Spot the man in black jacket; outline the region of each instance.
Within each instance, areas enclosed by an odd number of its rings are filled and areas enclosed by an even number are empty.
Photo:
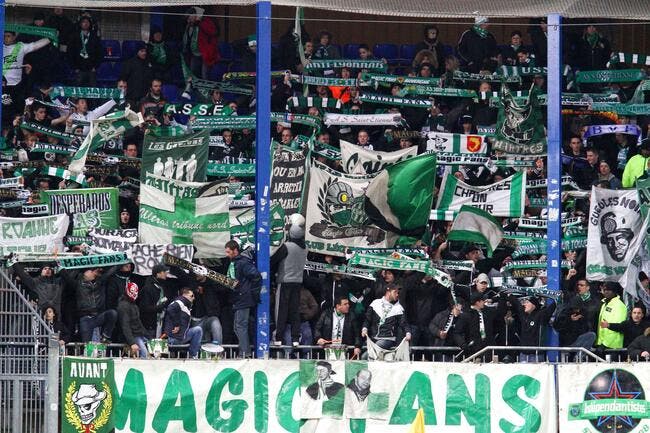
[[[399,302],[399,291],[397,287],[389,285],[386,289],[384,297],[374,300],[366,311],[366,315],[361,334],[363,338],[368,337],[382,349],[392,349],[399,345],[403,338],[410,342],[411,336],[404,309]]]
[[[68,51],[70,61],[78,75],[77,82],[78,86],[88,86],[92,87],[96,86],[96,71],[103,59],[103,50],[100,39],[96,33],[92,30],[92,24],[89,16],[81,16],[79,23],[79,32],[72,35]]]
[[[170,268],[163,264],[158,264],[153,267],[151,276],[147,278],[143,287],[140,291],[138,304],[140,309],[142,323],[147,331],[146,336],[149,338],[160,338],[162,331],[164,312],[171,301],[176,298],[178,292],[175,286],[167,283],[167,275]]]
[[[316,344],[323,347],[330,344],[340,344],[348,346],[354,346],[354,355],[360,356],[361,350],[361,342],[357,322],[350,310],[350,303],[347,296],[342,296],[337,299],[335,307],[322,312],[316,324],[314,331],[314,337]]]
[[[548,324],[550,319],[556,308],[555,302],[551,301],[551,304],[543,308],[538,298],[534,297],[529,297],[522,300],[510,295],[509,300],[519,321],[521,328],[519,334],[521,346],[538,346],[542,345],[542,337],[541,333],[544,327]],[[520,362],[542,362],[545,355],[529,351],[521,351],[519,358]]]
[[[467,355],[475,353],[485,347],[495,345],[495,321],[503,319],[506,312],[507,306],[506,300],[502,297],[499,301],[497,307],[485,307],[485,294],[478,292],[473,292],[470,296],[470,307],[469,311],[463,313],[462,318],[464,326],[463,332],[466,338],[465,344],[463,348]]]
[[[228,268],[227,276],[238,281],[234,289],[233,297],[234,323],[234,331],[238,339],[240,356],[245,358],[251,355],[250,345],[249,322],[251,314],[254,314],[253,310],[259,302],[262,278],[251,259],[240,254],[240,248],[238,242],[230,240],[226,243],[225,248],[226,255],[231,261]]]
[[[29,298],[36,301],[38,309],[41,310],[48,305],[53,307],[57,313],[61,311],[63,287],[62,281],[59,277],[54,275],[52,266],[46,265],[41,268],[39,276],[35,277],[30,276],[24,269],[24,265],[19,263],[15,263],[12,268],[21,281],[21,286],[27,293]]]
[[[636,338],[630,345],[628,349],[628,354],[632,360],[641,360],[650,361],[650,326],[644,332],[644,334]]]
[[[152,67],[151,62],[147,55],[147,48],[143,43],[139,48],[135,56],[127,60],[123,63],[121,72],[120,79],[127,81],[127,88],[126,99],[130,101],[140,101],[145,95],[153,77]],[[134,106],[131,109],[135,110],[138,108]]]
[[[462,304],[453,302],[450,307],[436,314],[429,324],[429,330],[434,339],[434,346],[438,347],[442,347],[446,346],[451,347],[455,346],[462,347],[465,341],[465,337],[463,333],[462,314]]]
[[[111,336],[117,320],[117,312],[113,309],[106,309],[105,298],[105,285],[107,280],[118,268],[118,266],[114,266],[103,272],[102,268],[86,269],[82,271],[68,270],[62,270],[61,275],[67,283],[74,287],[76,291],[77,307],[79,315],[79,330],[82,342],[88,342],[92,340],[94,328],[101,328],[100,342],[105,343],[110,343]]]
[[[465,61],[466,65],[465,69],[469,72],[477,73],[482,70],[485,60],[495,58],[497,54],[497,45],[494,36],[487,30],[488,26],[488,21],[487,17],[477,16],[473,27],[467,30],[462,34],[458,44],[458,55]]]
[[[117,309],[119,323],[126,342],[130,347],[130,352],[133,357],[138,356],[141,358],[147,358],[148,352],[146,346],[147,339],[145,335],[146,331],[140,319],[140,313],[138,308],[135,303],[138,296],[139,288],[134,282],[128,282],[124,288],[123,295],[120,299]]]
[[[630,318],[622,323],[610,323],[604,320],[600,322],[600,327],[609,329],[618,332],[623,333],[624,339],[623,347],[628,347],[632,342],[635,339],[643,334],[646,328],[650,327],[650,321],[644,320],[645,314],[645,307],[638,305],[633,307],[632,311],[630,313]]]
[[[170,345],[190,343],[189,354],[193,359],[198,359],[203,332],[200,326],[191,327],[191,310],[194,299],[194,292],[189,288],[186,287],[181,290],[181,295],[177,298],[167,307],[165,317],[164,328],[165,332],[168,336],[168,341]]]

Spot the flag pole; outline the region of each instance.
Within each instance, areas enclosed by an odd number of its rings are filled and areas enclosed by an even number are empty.
[[[562,237],[561,224],[562,205],[561,200],[561,162],[562,128],[561,105],[562,81],[562,39],[561,16],[557,14],[548,14],[548,48],[547,55],[548,73],[547,92],[548,96],[547,111],[547,156],[547,188],[548,210],[547,235],[547,268],[548,288],[557,291],[561,290],[561,241]],[[549,346],[558,346],[558,334],[551,329],[549,337]],[[549,354],[557,358],[557,353]]]
[[[270,312],[270,286],[269,282],[270,264],[270,167],[271,163],[270,152],[271,147],[270,126],[271,65],[271,1],[258,1],[256,6],[257,22],[256,87],[256,170],[255,195],[256,199],[255,214],[255,238],[257,258],[257,267],[262,277],[261,301],[257,308],[256,339],[256,357],[261,358],[268,357]]]

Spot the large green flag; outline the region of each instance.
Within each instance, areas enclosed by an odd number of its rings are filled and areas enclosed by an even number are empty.
[[[41,191],[41,202],[48,204],[51,215],[66,214],[72,218],[73,224],[73,236],[86,236],[88,231],[92,228],[114,229],[118,228],[119,202],[119,192],[117,188],[85,188],[81,189],[53,190]]]
[[[148,173],[163,177],[190,182],[201,182],[206,180],[206,174],[209,140],[209,130],[202,130],[194,133],[179,136],[163,137],[148,134],[144,137],[141,176],[143,181]]]
[[[645,178],[643,179],[638,179],[636,183],[636,187],[638,192],[639,198],[641,216],[644,221],[650,210],[650,178]],[[650,250],[650,233],[646,233],[646,244]]]
[[[125,111],[121,111],[115,112],[91,121],[90,131],[73,157],[69,166],[69,171],[73,173],[82,173],[85,165],[87,154],[99,148],[105,142],[123,135],[126,130],[143,123],[142,114],[134,112],[127,108]]]
[[[436,159],[435,154],[427,154],[408,159],[387,167],[378,174],[369,184],[366,191],[365,204],[365,211],[371,221],[381,228],[394,233],[407,236],[417,236],[423,233],[428,222],[432,206],[434,185],[435,187]]]
[[[61,433],[106,433],[114,431],[114,414],[119,398],[114,379],[114,364],[112,359],[104,358],[100,359],[69,357],[63,357],[61,396]]]
[[[537,91],[533,88],[523,103],[518,102],[507,87],[503,84],[501,92],[501,97],[496,130],[496,136],[492,144],[492,149],[510,154],[524,154],[541,155],[546,153],[546,140],[543,119],[537,96]]]

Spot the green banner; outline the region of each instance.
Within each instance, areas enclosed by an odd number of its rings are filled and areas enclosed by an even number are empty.
[[[611,103],[595,102],[592,106],[592,110],[599,111],[615,112],[617,114],[623,116],[635,116],[650,115],[650,104],[645,103],[633,104],[621,104]]]
[[[19,34],[23,34],[36,36],[49,39],[54,47],[58,47],[59,42],[58,39],[58,30],[54,28],[16,24],[5,24],[4,31],[7,32],[14,32]]]
[[[168,137],[158,137],[146,134],[143,141],[141,179],[145,179],[147,172],[159,176],[189,182],[202,182],[206,180],[206,171],[209,142],[209,130],[204,130],[182,136]]]
[[[93,267],[98,267],[119,265],[129,263],[132,261],[127,257],[127,252],[117,252],[119,253],[107,254],[89,255],[85,256],[65,258],[61,258],[57,260],[57,265],[63,269],[79,269]]]
[[[114,419],[119,396],[115,383],[114,363],[113,359],[99,359],[62,357],[61,409],[61,433],[108,433],[114,431]]]
[[[41,203],[48,203],[51,215],[62,214],[70,215],[73,223],[73,236],[85,236],[90,228],[97,228],[114,229],[118,228],[119,202],[119,192],[117,188],[86,188],[82,189],[56,190],[41,191]]]
[[[650,418],[650,401],[644,400],[607,398],[594,400],[587,400],[581,403],[571,404],[568,411],[570,421],[575,420],[586,420],[597,419],[603,417],[617,417],[642,419],[646,419]]]
[[[576,80],[577,84],[590,83],[599,83],[597,84],[608,83],[633,82],[643,80],[647,78],[645,71],[641,69],[627,69],[625,70],[604,70],[580,71],[577,73]]]
[[[502,86],[496,131],[496,136],[492,144],[492,150],[502,151],[508,154],[514,154],[521,155],[525,154],[534,155],[540,155],[546,153],[546,135],[541,111],[536,92],[531,93],[523,103],[517,102],[507,86]]]
[[[328,69],[333,69],[344,68],[374,70],[385,71],[388,65],[381,60],[342,59],[338,59],[336,60],[310,60],[305,67],[305,71],[310,71]]]
[[[196,130],[199,129],[256,129],[256,116],[210,116],[208,117],[199,117],[191,122],[191,128]]]
[[[427,260],[405,259],[378,256],[376,255],[355,253],[348,262],[348,264],[380,269],[393,269],[418,272],[424,273],[431,276],[442,285],[450,288],[453,284],[449,275],[434,268],[433,263]]]

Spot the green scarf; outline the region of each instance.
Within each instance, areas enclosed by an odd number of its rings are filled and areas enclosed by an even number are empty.
[[[5,24],[5,32],[12,32],[31,35],[38,36],[49,39],[54,47],[58,47],[58,30],[51,28],[46,27],[34,26],[15,24]]]
[[[167,59],[167,55],[165,47],[163,41],[158,43],[151,43],[152,49],[151,53],[151,57],[154,61],[160,65],[164,65]]]
[[[335,86],[352,87],[356,87],[358,84],[358,80],[350,78],[351,79],[338,78],[320,77],[299,75],[291,74],[291,81],[295,83],[307,85]]]
[[[364,72],[361,76],[361,84],[365,86],[370,86],[376,89],[380,86],[385,87],[390,87],[394,84],[407,85],[425,85],[438,87],[442,84],[440,78],[413,77],[393,75],[370,73]]]
[[[472,28],[473,31],[479,36],[483,39],[487,38],[487,37],[489,33],[487,30],[488,29],[484,29],[479,25],[481,24],[475,24]]]
[[[305,270],[326,273],[336,273],[365,279],[374,281],[375,279],[374,273],[365,269],[357,268],[351,266],[341,265],[335,265],[319,262],[307,261],[305,264]]]
[[[34,122],[22,122],[19,128],[25,129],[59,139],[65,142],[69,142],[75,139],[83,138],[75,135],[63,132],[50,128],[41,125]]]
[[[600,34],[596,32],[590,34],[589,33],[585,34],[585,39],[589,44],[592,49],[595,48],[596,45],[600,39]]]
[[[203,116],[195,119],[191,124],[192,129],[196,130],[199,129],[255,129],[256,125],[256,116]]]
[[[640,81],[645,79],[646,77],[645,71],[641,69],[627,69],[625,70],[606,70],[584,71],[577,72],[576,82],[579,84],[586,83],[607,83],[630,82]]]
[[[650,104],[644,103],[640,104],[636,104],[604,103],[599,102],[592,105],[592,110],[597,111],[614,112],[619,115],[626,116],[639,116],[650,115]]]
[[[125,252],[119,252],[119,253],[96,255],[91,255],[57,259],[57,265],[63,269],[76,269],[96,267],[119,265],[128,263],[132,263]]]
[[[53,88],[53,96],[93,99],[123,99],[124,97],[122,90],[115,88],[85,87],[70,87],[58,86]]]
[[[234,280],[236,279],[235,265],[234,261],[231,261],[228,267],[227,273],[227,277]]]
[[[475,91],[466,89],[449,88],[426,86],[408,85],[401,89],[398,96],[414,95],[431,96],[451,97],[470,98],[475,98],[477,95]]]
[[[449,275],[434,268],[432,262],[427,260],[405,259],[386,257],[368,254],[361,254],[355,253],[347,264],[352,265],[358,265],[372,268],[406,270],[424,273],[431,276],[442,285],[445,287],[451,287],[453,284]]]
[[[214,116],[223,115],[223,110],[224,108],[223,104],[192,104],[188,103],[186,104],[165,104],[163,108],[163,113],[168,114],[181,114],[191,116]]]
[[[582,301],[586,302],[590,300],[591,298],[591,292],[589,291],[586,292],[578,295]]]
[[[505,76],[494,74],[490,74],[470,73],[457,70],[453,72],[453,80],[462,81],[460,82],[471,81],[481,81],[497,83],[501,83],[505,81],[507,83],[521,83],[521,77],[516,75],[510,76],[507,75]]]
[[[87,33],[89,34],[85,34],[84,31],[80,31],[81,48],[80,51],[79,55],[84,59],[88,59],[89,55],[87,51],[87,45],[90,38],[90,32]]]
[[[387,65],[381,60],[343,59],[339,59],[335,60],[312,60],[304,67],[305,71],[311,71],[325,69],[338,69],[344,67],[354,69],[362,69],[386,71]]]
[[[364,94],[359,97],[359,101],[376,104],[385,105],[396,105],[406,107],[410,107],[428,109],[432,107],[432,101],[427,99],[419,99],[399,97],[380,94],[375,94],[367,93],[369,94]]]
[[[211,161],[208,162],[206,172],[208,176],[223,177],[233,176],[238,177],[254,177],[256,172],[256,164],[227,164]]]
[[[281,112],[271,112],[271,122],[282,122],[299,124],[303,125],[308,126],[316,130],[320,129],[322,125],[322,120],[318,117],[302,114],[297,114]]]
[[[337,99],[332,98],[310,97],[288,97],[286,108],[288,112],[295,108],[305,108],[312,107],[332,109],[341,109],[342,105],[341,101]]]
[[[529,287],[508,285],[504,285],[501,289],[510,292],[522,294],[528,296],[540,296],[553,299],[557,302],[561,296],[561,292],[559,291],[548,289],[548,286],[533,287]]]
[[[650,56],[641,54],[617,52],[612,54],[609,61],[606,66],[608,68],[615,64],[621,63],[630,64],[638,64],[648,66],[650,66]]]

